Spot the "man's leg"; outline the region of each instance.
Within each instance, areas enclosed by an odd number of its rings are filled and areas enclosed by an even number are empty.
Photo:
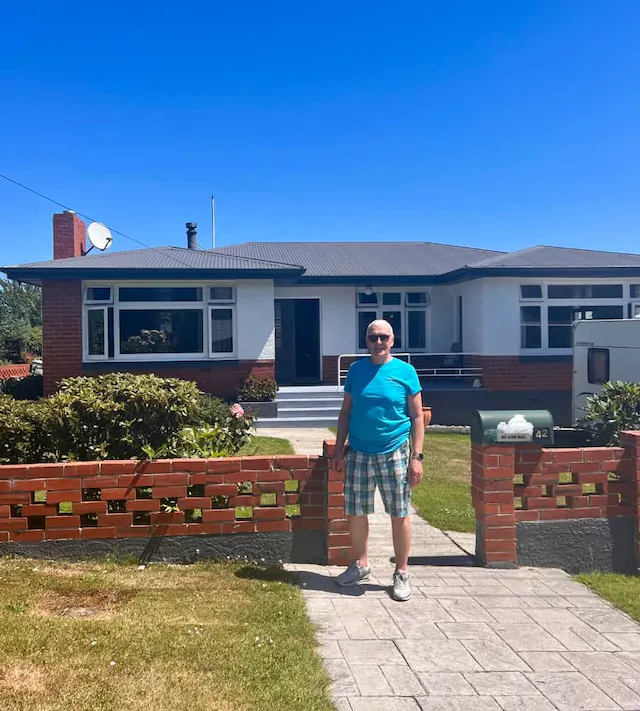
[[[358,561],[364,567],[368,567],[368,546],[369,524],[367,515],[352,515],[348,517],[349,531],[351,536],[354,559]]]
[[[391,517],[392,527],[393,546],[394,546],[396,570],[402,572],[408,572],[408,561],[411,543],[411,521],[409,516],[403,517]]]

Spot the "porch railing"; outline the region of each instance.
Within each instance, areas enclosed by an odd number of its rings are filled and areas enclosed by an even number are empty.
[[[415,367],[419,379],[471,379],[471,384],[480,387],[483,369],[475,366],[464,366],[465,357],[478,355],[474,353],[394,353],[393,356],[404,360]],[[337,373],[338,387],[343,386],[350,364],[356,360],[369,357],[368,353],[360,353],[356,354],[342,354],[338,356]]]

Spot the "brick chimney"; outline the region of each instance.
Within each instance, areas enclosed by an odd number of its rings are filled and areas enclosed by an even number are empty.
[[[54,259],[59,259],[82,256],[86,251],[86,225],[73,211],[65,211],[60,214],[54,214],[53,219],[53,255]]]

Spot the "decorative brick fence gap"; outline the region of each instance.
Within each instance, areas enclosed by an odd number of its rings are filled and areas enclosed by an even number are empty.
[[[284,561],[326,563],[340,558],[348,549],[342,475],[329,469],[326,457],[281,456],[210,459],[182,459],[147,461],[114,461],[0,466],[0,553],[55,557],[94,555],[106,552],[131,553],[150,560],[190,561],[199,557],[218,558],[245,556],[270,562]],[[325,442],[325,454],[332,446]]]
[[[609,570],[635,574],[640,564],[640,432],[624,432],[619,447],[547,449],[530,445],[472,445],[472,499],[476,514],[476,547],[478,562],[487,566],[507,567],[517,565],[548,566],[560,567],[572,573],[594,570]]]

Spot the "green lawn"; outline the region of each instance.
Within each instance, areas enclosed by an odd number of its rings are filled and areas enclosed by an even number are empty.
[[[289,574],[279,570],[229,564],[200,563],[189,566],[156,564],[139,571],[137,566],[106,562],[62,563],[0,558],[0,695],[2,711],[177,711],[270,711],[277,708],[298,711],[332,711],[327,676],[315,647],[313,626],[307,618],[301,593],[292,583]]]
[[[576,576],[576,579],[640,622],[640,577],[634,577],[611,573],[590,573]]]
[[[443,530],[470,532],[475,532],[475,514],[471,504],[470,481],[470,444],[469,435],[463,434],[432,431],[427,431],[425,435],[424,450],[424,478],[420,485],[414,488],[412,494],[412,502],[419,514],[432,525]]]
[[[259,436],[254,436],[247,445],[242,448],[239,454],[248,456],[253,455],[262,455],[266,456],[275,455],[285,455],[294,454],[293,448],[288,440],[279,438]]]
[[[475,532],[475,514],[471,503],[470,442],[470,435],[430,430],[425,433],[424,452],[425,457],[423,482],[412,491],[412,502],[419,514],[432,525],[443,530],[466,532]],[[336,428],[330,428],[335,434]]]

